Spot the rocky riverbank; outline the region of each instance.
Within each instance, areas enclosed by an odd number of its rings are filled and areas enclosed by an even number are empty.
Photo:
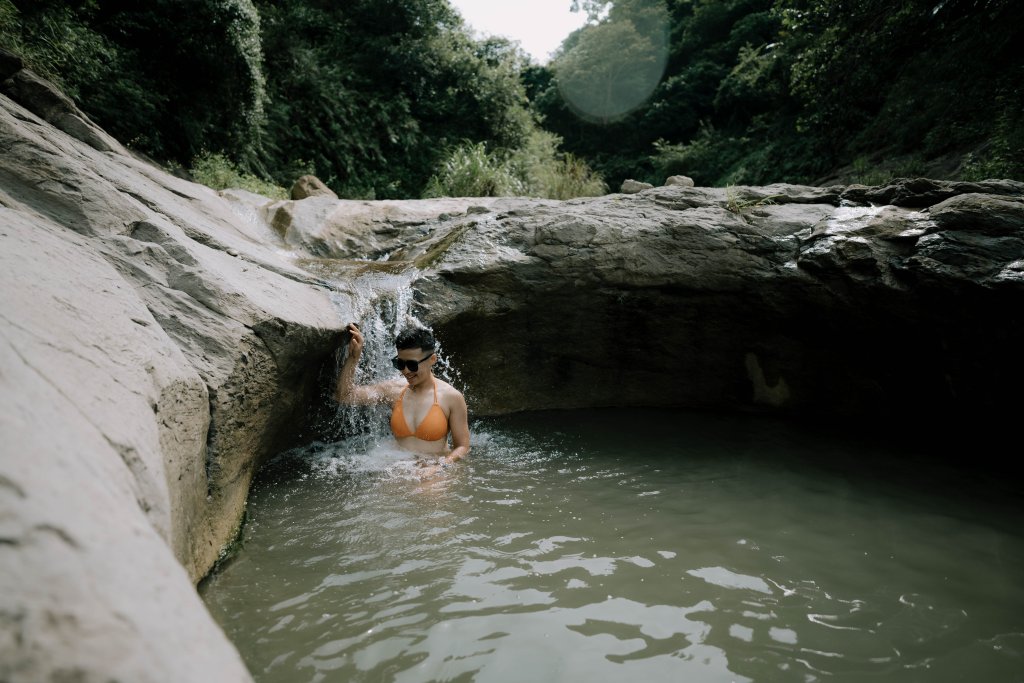
[[[23,69],[6,78],[0,98],[0,333],[0,432],[0,681],[81,680],[126,681],[249,680],[245,668],[196,595],[193,584],[208,571],[239,526],[251,477],[262,461],[288,444],[319,388],[319,366],[329,357],[342,322],[322,283],[285,260],[259,225],[244,222],[216,192],[171,176],[138,159],[94,126],[50,85]]]

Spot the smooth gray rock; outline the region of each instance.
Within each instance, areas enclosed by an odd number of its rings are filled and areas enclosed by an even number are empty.
[[[321,368],[329,362],[343,321],[352,319],[351,302],[304,270],[282,251],[283,242],[260,220],[253,220],[246,203],[169,175],[97,137],[67,130],[68,106],[48,83],[21,69],[18,83],[42,85],[8,90],[39,111],[40,115],[0,94],[0,369],[0,681],[50,680],[119,681],[251,680],[239,657],[207,613],[194,588],[238,531],[251,478],[262,461],[294,443],[323,387]]]
[[[653,191],[528,208],[484,220],[474,217],[451,221],[423,242],[395,255],[428,266],[415,286],[423,303],[422,315],[433,324],[448,353],[458,359],[468,398],[478,414],[537,409],[606,406],[673,406],[829,416],[913,416],[918,419],[997,421],[1020,407],[1010,388],[1024,384],[1024,321],[1012,312],[1024,308],[1024,222],[1018,184],[994,181],[956,187],[990,191],[956,195],[937,204],[934,183],[900,185],[900,205],[852,205],[844,189],[780,185],[752,188],[659,188]],[[876,196],[881,190],[868,187],[861,195]]]
[[[190,511],[205,505],[206,489],[203,454],[209,417],[206,388],[201,378],[159,326],[133,288],[85,240],[57,225],[1,207],[0,287],[4,292],[0,310],[0,631],[0,681],[82,680],[95,681],[250,680],[241,660],[207,614],[175,552],[187,554]]]
[[[631,194],[643,191],[643,190],[650,189],[654,186],[649,183],[638,181],[631,179],[627,179],[622,184],[620,190],[621,193]]]
[[[690,177],[682,175],[674,175],[667,178],[664,184],[666,186],[673,186],[694,187],[694,181]]]

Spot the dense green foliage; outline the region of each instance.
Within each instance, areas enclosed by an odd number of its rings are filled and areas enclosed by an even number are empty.
[[[262,64],[258,15],[250,0],[163,0],[108,2],[85,0],[59,2],[52,0],[0,0],[5,6],[6,20],[0,34],[6,43],[21,51],[30,65],[57,81],[101,126],[128,145],[155,158],[185,164],[204,150],[225,151],[245,166],[253,165],[257,159],[267,99]]]
[[[316,173],[341,196],[386,198],[442,194],[527,194],[557,198],[599,193],[629,177],[657,183],[680,172],[703,184],[848,181],[881,182],[894,175],[1024,178],[1024,6],[1016,0],[565,0],[588,14],[590,23],[566,39],[551,66],[533,65],[514,44],[502,39],[473,40],[447,0],[73,0],[0,0],[0,45],[22,54],[31,67],[56,81],[103,127],[140,153],[218,184],[238,182],[278,192],[303,173]]]
[[[641,0],[578,2],[590,14],[592,23],[567,40],[551,68],[534,68],[525,80],[532,101],[544,116],[545,126],[563,137],[567,148],[591,162],[615,185],[627,177],[659,182],[674,172],[692,176],[699,184],[810,182],[830,178],[881,181],[893,175],[927,173],[937,177],[1024,177],[1024,52],[1019,48],[1024,30],[1024,5],[1014,0]],[[644,104],[612,121],[593,121],[577,115],[561,94],[561,80],[575,76],[578,54],[612,25],[638,26],[653,6],[667,8],[670,52],[661,84]],[[623,49],[611,56],[621,60]]]
[[[219,186],[233,178],[254,187],[263,181],[286,187],[300,174],[315,173],[343,197],[419,197],[430,177],[455,150],[485,143],[489,154],[505,158],[525,152],[538,131],[518,74],[526,60],[516,46],[502,39],[473,40],[447,0],[351,0],[342,4],[325,0],[75,0],[0,0],[0,44],[21,53],[32,67],[58,82],[98,123],[132,148],[164,163],[192,169],[195,175]],[[552,167],[563,160],[553,147],[546,161]]]
[[[288,189],[265,180],[242,170],[233,162],[222,154],[205,154],[194,159],[190,171],[193,180],[216,190],[233,189],[242,189],[274,199],[286,199],[290,196]]]
[[[445,0],[356,0],[344,3],[259,0],[264,22],[264,41],[271,102],[267,139],[275,176],[288,176],[292,159],[300,159],[343,195],[377,197],[417,196],[448,148],[463,141],[486,142],[497,148],[514,148],[526,138],[531,122],[512,58],[494,57],[495,45],[475,44],[461,27],[461,21]]]

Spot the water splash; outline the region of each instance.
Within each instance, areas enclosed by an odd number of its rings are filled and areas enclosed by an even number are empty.
[[[336,270],[328,280],[333,290],[331,298],[345,322],[355,322],[364,335],[364,347],[355,372],[354,381],[357,385],[368,385],[401,378],[400,374],[390,363],[396,351],[394,341],[400,331],[408,327],[429,328],[416,313],[417,304],[413,284],[422,273],[411,265],[385,268],[367,268],[365,263],[356,262],[346,274]],[[329,441],[349,441],[346,452],[370,452],[391,441],[389,430],[390,405],[382,403],[370,406],[352,406],[336,404],[331,399],[332,409],[325,432]],[[436,351],[438,361],[434,366],[434,375],[458,387],[460,378],[439,341]],[[338,346],[328,382],[332,394],[342,367],[348,356],[348,346]]]

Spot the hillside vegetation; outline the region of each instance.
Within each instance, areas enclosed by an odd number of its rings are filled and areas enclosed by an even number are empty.
[[[446,0],[154,0],[144,3],[109,0],[0,0],[0,46],[20,54],[31,67],[60,84],[96,122],[138,153],[209,182],[247,183],[271,195],[303,173],[315,173],[342,197],[400,198],[450,194],[525,194],[560,198],[599,194],[629,178],[659,183],[668,175],[683,173],[703,185],[883,181],[898,174],[970,179],[997,177],[1024,179],[1024,51],[1017,49],[1024,24],[1024,5],[1008,0],[577,0],[576,10],[589,13],[589,24],[567,38],[551,65],[536,65],[513,43],[499,38],[475,39]]]

